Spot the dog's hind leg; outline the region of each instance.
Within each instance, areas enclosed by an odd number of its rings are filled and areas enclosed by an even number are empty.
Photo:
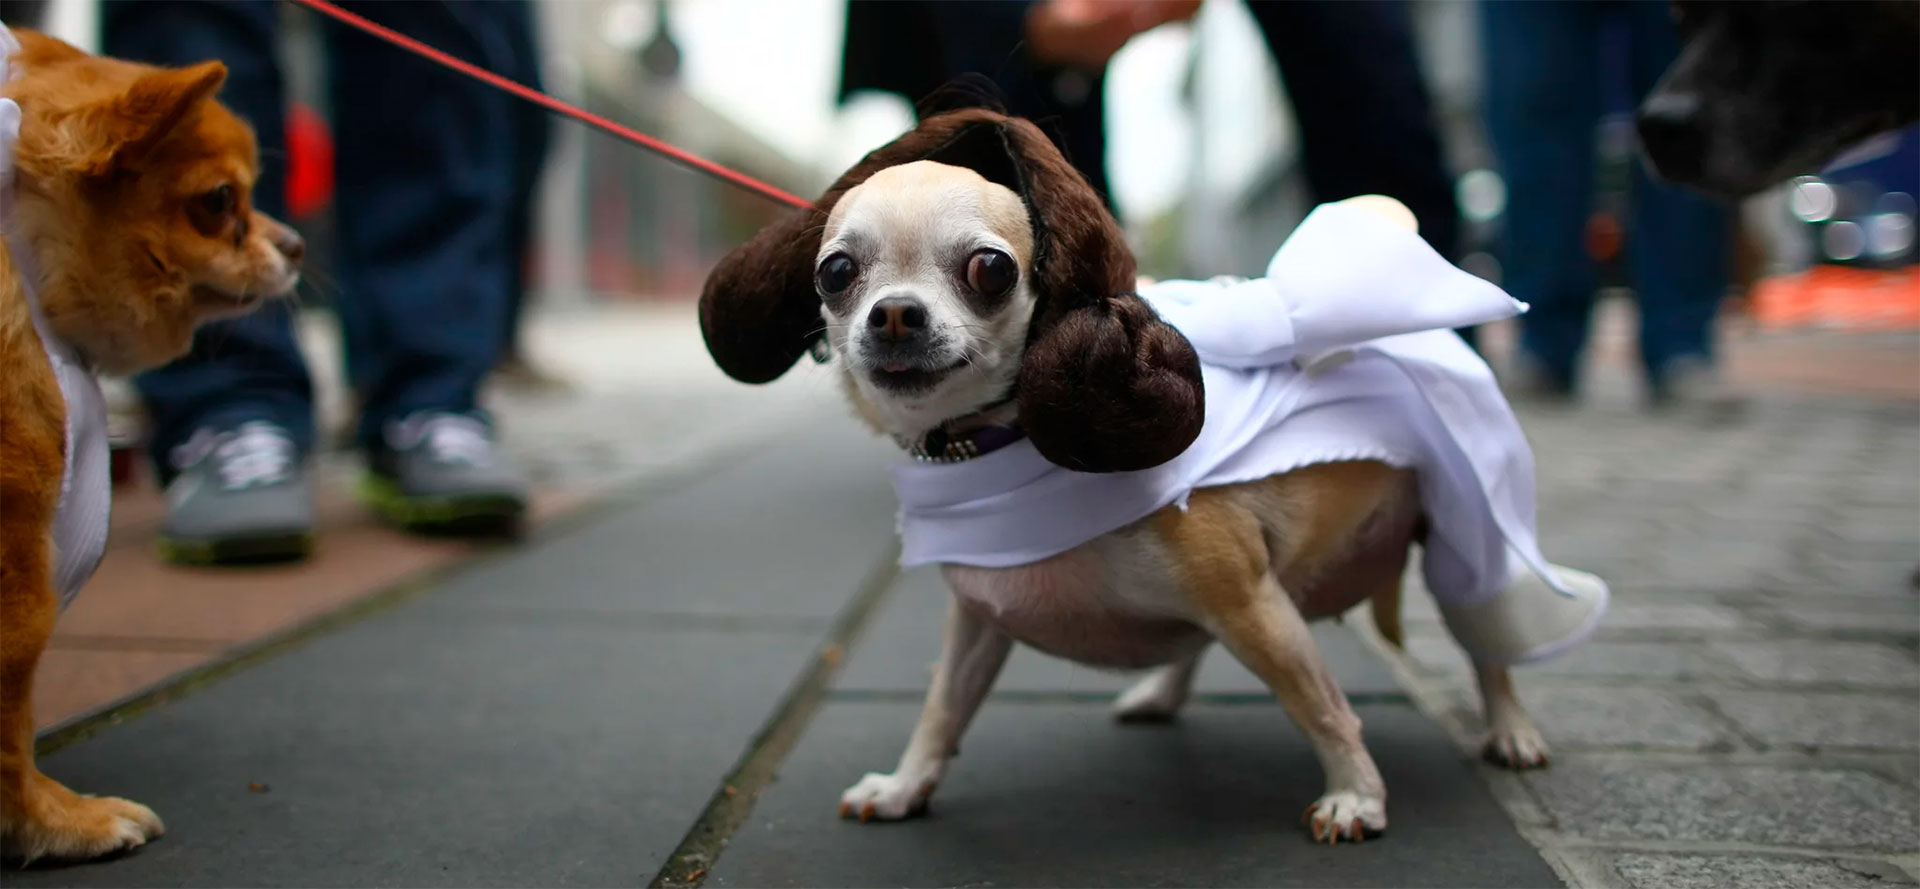
[[[1259,519],[1222,496],[1196,493],[1185,512],[1163,514],[1162,532],[1180,558],[1184,583],[1205,627],[1273,691],[1294,723],[1311,742],[1325,774],[1326,791],[1302,815],[1317,842],[1358,841],[1387,827],[1385,784],[1361,737],[1361,724],[1321,656],[1303,613],[1277,579]]]
[[[953,599],[949,602],[943,651],[919,721],[895,770],[889,774],[871,773],[841,795],[840,816],[871,820],[897,820],[923,812],[949,761],[958,751],[958,742],[997,677],[1011,649],[1012,639]]]
[[[1159,723],[1173,720],[1188,698],[1201,659],[1206,651],[1203,646],[1180,660],[1155,668],[1117,696],[1112,706],[1114,718],[1123,723]]]
[[[1488,761],[1510,769],[1521,770],[1544,767],[1548,764],[1548,747],[1539,730],[1522,706],[1515,692],[1509,669],[1503,666],[1476,664],[1475,668],[1488,730],[1482,754]]]
[[[1229,604],[1217,598],[1208,620],[1225,647],[1271,688],[1294,723],[1310,739],[1325,774],[1326,792],[1302,814],[1316,839],[1335,844],[1341,840],[1357,841],[1386,830],[1385,785],[1362,739],[1360,722],[1322,659],[1305,619],[1271,574],[1266,574],[1248,588],[1238,603]]]

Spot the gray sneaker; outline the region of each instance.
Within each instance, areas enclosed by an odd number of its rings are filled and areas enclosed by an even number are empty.
[[[1740,419],[1746,407],[1746,398],[1720,374],[1717,368],[1705,358],[1685,357],[1669,362],[1649,386],[1650,407],[1655,410],[1686,415],[1710,425],[1726,424]]]
[[[227,432],[201,428],[168,456],[176,475],[164,490],[167,512],[160,539],[161,552],[168,560],[186,564],[230,564],[294,560],[307,556],[312,546],[313,510],[310,487],[291,436],[280,425],[254,420]]]
[[[1496,378],[1509,401],[1543,407],[1572,407],[1578,404],[1577,388],[1571,377],[1549,370],[1545,362],[1523,350],[1516,350],[1503,372],[1497,373]]]
[[[370,472],[362,488],[363,497],[384,517],[400,527],[415,532],[483,535],[516,533],[527,504],[526,483],[521,473],[510,464],[495,442],[489,425],[465,413],[418,412],[389,425],[384,434],[384,448],[369,457]]]

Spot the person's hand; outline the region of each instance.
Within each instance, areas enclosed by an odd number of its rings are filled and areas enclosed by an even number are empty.
[[[1416,216],[1407,206],[1395,199],[1384,195],[1372,194],[1349,198],[1336,203],[1374,213],[1410,231],[1418,233],[1418,222]]]
[[[1200,7],[1203,0],[1042,0],[1029,11],[1026,24],[1028,48],[1035,58],[1047,64],[1099,71],[1135,35],[1169,22],[1190,18]]]

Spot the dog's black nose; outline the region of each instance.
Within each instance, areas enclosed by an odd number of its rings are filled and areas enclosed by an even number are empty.
[[[1671,179],[1691,179],[1702,168],[1706,142],[1699,97],[1692,93],[1680,93],[1657,90],[1642,103],[1637,115],[1637,128],[1643,149],[1662,175]]]
[[[290,262],[297,266],[303,260],[305,249],[304,239],[295,231],[284,225],[277,225],[269,230],[268,237],[273,246]]]
[[[927,313],[924,305],[917,299],[910,297],[886,297],[875,303],[868,316],[868,324],[882,340],[893,342],[900,342],[911,338],[924,331],[927,323]]]

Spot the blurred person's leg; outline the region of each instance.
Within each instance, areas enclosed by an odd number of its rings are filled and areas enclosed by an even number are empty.
[[[13,28],[42,28],[50,0],[0,0],[0,21]]]
[[[549,149],[551,123],[547,111],[531,103],[515,102],[513,203],[508,214],[508,275],[509,299],[506,322],[506,342],[499,369],[518,382],[542,385],[558,382],[530,363],[522,337],[528,287],[528,258],[532,248],[538,186]],[[502,74],[536,89],[542,89],[537,24],[533,6],[529,0],[498,0],[491,11],[501,18],[507,34],[510,65]]]
[[[1067,69],[1038,63],[1023,50],[1027,16],[1032,3],[1001,0],[939,0],[930,5],[949,78],[968,73],[987,74],[1005,95],[1009,113],[1032,121],[1043,129],[1113,210],[1113,201],[1105,164],[1104,95],[1104,72]]]
[[[1716,402],[1715,406],[1731,406],[1731,398],[1714,371],[1713,324],[1729,283],[1731,270],[1729,213],[1724,206],[1688,191],[1653,180],[1643,164],[1636,162],[1628,249],[1641,314],[1640,351],[1656,403],[1678,400]],[[1631,89],[1636,102],[1646,95],[1678,53],[1680,40],[1662,4],[1626,3],[1623,9],[1629,36]]]
[[[1105,167],[1104,74],[1039,65],[1023,50],[1030,0],[850,0],[842,69],[841,99],[864,88],[900,94],[916,105],[962,74],[978,74],[989,78],[1002,93],[1010,114],[1031,120],[1047,133],[1112,208],[1112,199]]]
[[[338,245],[342,294],[338,302],[349,372],[362,411],[355,441],[369,456],[372,500],[391,520],[422,529],[513,519],[524,506],[524,482],[499,455],[489,420],[477,403],[479,387],[507,343],[512,246],[508,241],[515,189],[514,126],[517,99],[330,20],[327,35],[332,106],[337,117]],[[349,4],[355,12],[462,59],[493,69],[511,63],[507,28],[490,3],[365,2]]]
[[[1367,193],[1387,194],[1406,204],[1419,220],[1420,232],[1438,252],[1450,259],[1457,257],[1459,224],[1451,178],[1413,41],[1408,8],[1396,0],[1272,0],[1247,4],[1278,63],[1300,127],[1306,175],[1316,202],[1329,202]]]
[[[1583,2],[1480,2],[1481,15],[1485,118],[1508,193],[1502,253],[1504,288],[1533,308],[1522,318],[1517,387],[1553,397],[1571,394],[1587,337],[1596,279],[1595,267],[1584,245],[1584,231],[1592,206],[1595,127],[1601,109],[1597,11],[1594,4]]]
[[[148,448],[163,484],[169,485],[169,512],[162,539],[173,557],[198,563],[303,555],[311,527],[311,504],[297,456],[312,447],[312,385],[295,337],[291,302],[277,302],[240,319],[216,323],[199,330],[190,355],[135,379],[150,415]],[[276,54],[280,7],[270,0],[115,0],[101,4],[103,51],[113,56],[174,66],[219,58],[230,72],[218,98],[253,125],[260,146],[260,174],[251,199],[262,212],[285,219],[285,152],[284,80]]]

